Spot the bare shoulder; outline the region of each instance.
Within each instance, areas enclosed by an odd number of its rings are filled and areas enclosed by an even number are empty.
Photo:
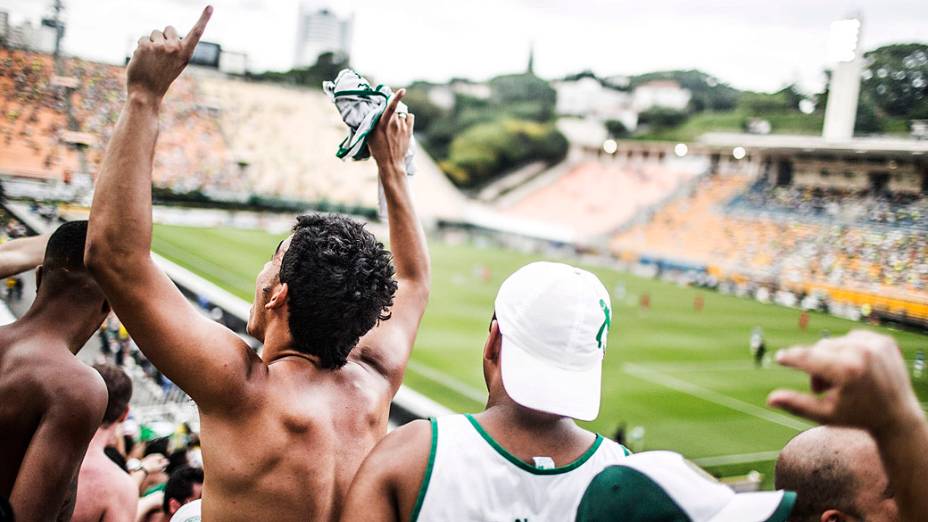
[[[377,444],[368,458],[372,467],[379,469],[398,478],[408,474],[419,476],[426,463],[431,450],[432,430],[431,422],[427,420],[415,420],[392,431]],[[422,468],[416,466],[421,460]],[[365,462],[365,468],[369,464]]]
[[[44,394],[50,405],[49,412],[63,418],[67,423],[76,427],[87,425],[98,426],[106,409],[108,398],[106,386],[101,376],[91,367],[72,357],[72,359],[56,361],[44,370],[49,378],[43,379],[40,385]]]

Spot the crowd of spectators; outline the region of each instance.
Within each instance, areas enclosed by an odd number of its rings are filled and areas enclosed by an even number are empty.
[[[376,171],[368,162],[343,164],[334,155],[336,145],[344,138],[345,128],[328,100],[318,92],[187,73],[178,79],[166,97],[160,119],[161,129],[153,169],[154,185],[178,192],[199,191],[219,197],[246,197],[251,194],[371,207],[376,206]],[[73,130],[83,133],[87,170],[95,176],[125,99],[125,68],[74,58],[62,59],[60,75],[55,73],[55,65],[50,55],[0,48],[0,173],[69,182],[82,169],[76,145],[65,143],[63,131]],[[55,76],[64,77],[64,84],[75,83],[69,109],[67,88],[54,81]],[[346,170],[342,176],[320,176],[334,169]]]
[[[703,180],[690,195],[677,200],[658,211],[651,221],[622,232],[613,239],[612,248],[620,254],[634,253],[687,261],[718,267],[724,272],[790,283],[814,282],[842,288],[878,293],[882,295],[915,295],[928,300],[928,232],[915,225],[890,228],[873,226],[854,221],[847,223],[827,222],[807,217],[828,208],[843,208],[842,203],[813,199],[794,201],[782,195],[797,192],[776,190],[767,192],[773,202],[766,213],[725,212],[733,208],[725,203],[733,199],[738,209],[748,204],[761,204],[757,190],[748,188],[748,179],[742,176],[715,176]],[[926,204],[920,200],[909,205],[909,209]],[[876,216],[876,206],[867,211]]]
[[[22,175],[45,178],[52,177],[50,172],[74,171],[78,166],[76,153],[59,140],[60,131],[67,129],[66,104],[63,91],[53,88],[50,84],[54,68],[51,58],[46,55],[0,48],[0,170]]]
[[[755,183],[747,190],[730,201],[726,206],[731,210],[763,214],[784,214],[789,217],[856,225],[881,225],[928,230],[928,199],[917,194],[884,192],[880,193],[794,186],[796,185],[775,187],[762,180]]]

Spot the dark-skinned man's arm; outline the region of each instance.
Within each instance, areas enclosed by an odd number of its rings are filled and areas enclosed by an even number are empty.
[[[89,443],[101,422],[107,402],[107,396],[101,378],[96,386],[85,384],[75,384],[72,380],[62,379],[50,384],[48,392],[53,399],[34,433],[19,469],[10,498],[16,520],[31,521],[53,521],[61,518],[69,520],[74,508],[77,475]]]
[[[357,349],[352,351],[352,358],[369,366],[383,375],[389,383],[392,396],[400,386],[422,316],[427,305],[430,288],[430,261],[424,233],[413,206],[404,165],[404,159],[414,127],[414,115],[396,113],[397,104],[406,93],[402,88],[391,99],[369,141],[370,150],[377,164],[380,182],[383,186],[387,206],[390,246],[396,271],[398,287],[391,313],[391,318],[378,324],[359,341]]]
[[[232,332],[198,313],[165,274],[157,268],[150,256],[152,229],[151,176],[162,98],[189,61],[212,13],[212,7],[207,7],[189,34],[181,40],[172,26],[143,37],[127,67],[127,100],[110,141],[97,179],[89,223],[85,259],[88,268],[103,289],[112,307],[142,351],[155,366],[193,398],[202,410],[230,411],[247,396],[245,389],[250,368],[259,361],[243,341]]]

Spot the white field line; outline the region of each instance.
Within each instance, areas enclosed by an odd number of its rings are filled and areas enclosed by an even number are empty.
[[[649,363],[641,365],[653,370],[662,371],[741,371],[756,370],[755,364],[750,360],[731,360],[727,361],[715,361],[693,362],[671,363]],[[790,369],[774,365],[763,370],[788,370]]]
[[[487,400],[487,393],[461,381],[443,372],[426,365],[413,360],[409,360],[407,367],[416,373],[455,392],[464,397],[484,405]]]
[[[800,431],[812,428],[812,424],[739,400],[720,393],[665,374],[661,372],[639,365],[629,363],[623,366],[623,371],[629,374],[679,392],[687,394],[769,422]]]
[[[707,467],[725,465],[750,463],[755,462],[763,462],[776,460],[780,452],[778,450],[774,451],[769,451],[741,454],[715,456],[691,459],[692,462],[702,467]]]

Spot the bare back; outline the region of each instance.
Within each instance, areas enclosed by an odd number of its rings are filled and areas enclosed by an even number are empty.
[[[392,391],[386,381],[363,366],[352,361],[339,370],[320,370],[304,358],[292,357],[271,363],[252,403],[241,416],[232,418],[201,413],[201,433],[204,441],[203,454],[206,475],[203,510],[204,520],[335,520],[354,474],[367,454],[386,432],[388,404]]]
[[[0,494],[10,498],[18,518],[26,519],[26,514],[39,506],[57,503],[60,507],[76,479],[76,473],[91,438],[103,415],[107,399],[105,384],[97,373],[74,357],[65,345],[24,331],[21,325],[15,324],[0,328],[0,397],[4,398],[0,403]]]
[[[131,522],[135,520],[138,495],[138,487],[132,477],[118,466],[100,449],[92,446],[81,465],[75,506],[72,522]]]

